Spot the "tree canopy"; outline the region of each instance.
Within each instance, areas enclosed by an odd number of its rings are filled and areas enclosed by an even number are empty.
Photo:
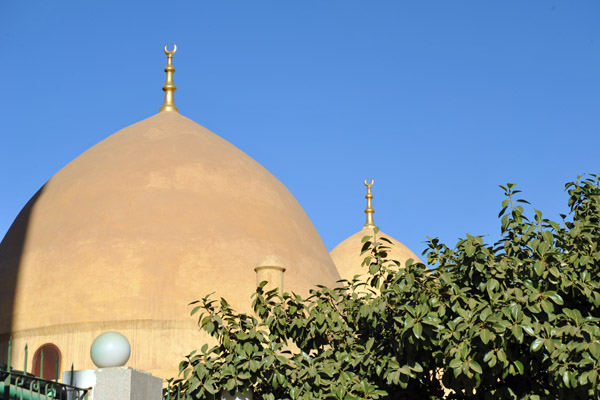
[[[501,186],[506,196],[500,212],[501,240],[491,245],[484,243],[483,237],[468,235],[451,248],[435,239],[429,239],[426,253],[429,266],[409,260],[404,264],[387,258],[391,242],[384,237],[365,237],[363,249],[366,277],[358,277],[335,288],[317,287],[306,297],[258,288],[253,300],[254,315],[241,314],[232,309],[225,299],[215,300],[208,296],[194,303],[192,315],[198,315],[199,327],[217,339],[214,347],[206,344],[186,357],[180,365],[180,377],[172,382],[169,390],[196,399],[212,399],[221,391],[251,391],[256,399],[587,399],[600,397],[600,176],[588,175],[566,185],[570,212],[557,222],[544,218],[541,211],[535,210],[527,217],[514,183]]]

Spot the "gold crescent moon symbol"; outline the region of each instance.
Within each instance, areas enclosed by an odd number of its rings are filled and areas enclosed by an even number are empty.
[[[371,179],[371,183],[369,183],[371,184],[367,183],[367,179],[364,180],[365,187],[366,186],[370,188],[374,183],[374,179],[372,178],[368,178]]]
[[[176,47],[175,43],[170,43],[173,45],[173,49],[172,51],[168,51],[168,44],[164,46],[164,51],[166,55],[173,55],[177,50],[177,45]]]

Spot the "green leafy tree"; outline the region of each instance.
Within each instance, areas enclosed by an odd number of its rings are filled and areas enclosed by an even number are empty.
[[[595,399],[600,397],[600,200],[599,176],[592,175],[566,185],[571,213],[559,222],[548,220],[536,209],[528,219],[514,184],[501,186],[506,196],[500,213],[502,240],[492,245],[485,244],[482,237],[468,235],[451,248],[431,238],[425,253],[431,268],[409,259],[404,265],[388,258],[390,242],[384,237],[364,238],[365,269],[369,274],[335,288],[318,287],[307,297],[258,289],[253,302],[255,315],[237,314],[223,299],[216,301],[207,296],[196,304],[191,314],[199,314],[199,327],[216,338],[216,345],[192,353],[180,364],[180,378],[171,383],[170,392],[199,399],[213,399],[222,391],[252,391],[254,398],[279,399]]]

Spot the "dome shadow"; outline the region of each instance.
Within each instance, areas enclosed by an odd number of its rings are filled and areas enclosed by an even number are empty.
[[[0,363],[6,363],[8,354],[8,343],[12,330],[13,312],[17,282],[25,244],[29,223],[33,208],[44,189],[45,184],[34,194],[15,219],[5,236],[0,243],[0,326]],[[21,366],[17,365],[14,367],[18,368]]]

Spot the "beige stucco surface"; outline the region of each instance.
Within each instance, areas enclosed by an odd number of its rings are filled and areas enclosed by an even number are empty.
[[[335,264],[342,279],[351,281],[355,275],[364,275],[368,273],[368,267],[362,265],[363,260],[370,255],[369,251],[360,256],[363,245],[362,239],[366,236],[374,237],[374,230],[366,227],[343,241],[334,248],[330,253]],[[379,231],[376,236],[378,240],[382,237],[389,239],[394,244],[381,243],[390,247],[388,254],[388,259],[400,261],[403,266],[410,257],[416,262],[422,262],[410,249],[400,242],[384,233]]]
[[[15,339],[15,357],[19,357],[20,348],[27,342],[31,352],[46,341],[56,343],[63,353],[65,365],[74,362],[76,369],[92,368],[88,347],[96,335],[107,330],[121,330],[132,341],[132,367],[152,371],[176,368],[182,355],[201,345],[188,303],[212,292],[225,297],[236,308],[250,312],[250,297],[256,286],[255,265],[268,255],[277,256],[285,265],[285,289],[305,293],[315,284],[333,285],[340,277],[321,239],[302,208],[287,189],[269,172],[233,145],[192,121],[176,113],[160,113],[115,133],[70,163],[49,180],[27,209],[19,215],[0,245],[0,278],[0,304],[14,304],[0,309],[0,343],[12,335]]]

